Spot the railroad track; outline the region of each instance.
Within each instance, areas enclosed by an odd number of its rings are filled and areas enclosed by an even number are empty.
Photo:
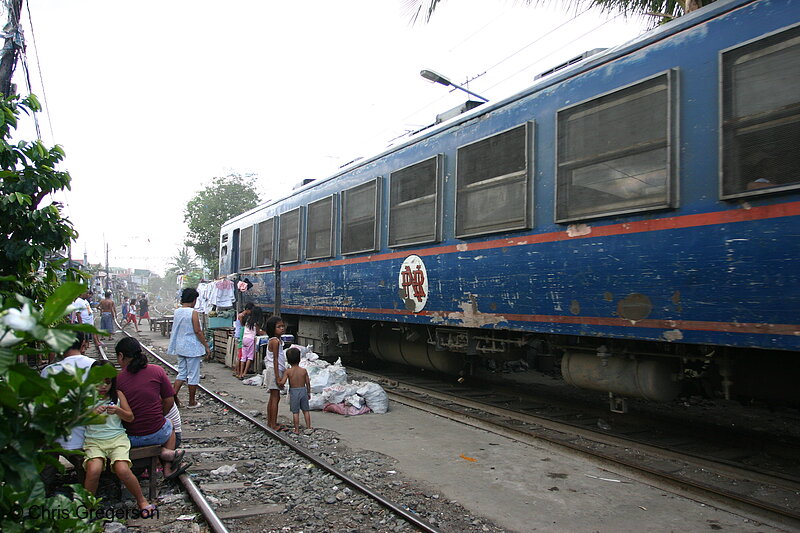
[[[629,424],[613,429],[608,426],[598,428],[598,418],[581,414],[579,408],[570,408],[562,404],[532,403],[528,400],[489,390],[459,387],[429,379],[420,380],[420,384],[395,373],[389,377],[350,367],[350,377],[383,383],[392,401],[400,403],[530,444],[541,445],[545,443],[610,464],[613,468],[690,497],[753,515],[763,520],[800,529],[800,478],[794,475],[798,464],[792,462],[792,449],[787,450],[788,462],[772,464],[770,469],[745,465],[746,458],[751,455],[734,445],[721,445],[698,437],[670,436],[669,430],[663,431],[657,439],[647,427]],[[510,405],[525,405],[524,410],[506,407]]]
[[[335,434],[320,429],[297,436],[288,436],[272,430],[256,417],[258,413],[245,411],[201,384],[198,391],[203,407],[194,410],[182,409],[184,450],[193,467],[178,479],[210,529],[214,532],[264,530],[275,530],[303,521],[305,531],[358,530],[366,524],[378,531],[414,531],[435,532],[440,531],[408,506],[389,501],[363,479],[384,483],[397,483],[388,461],[382,480],[365,473],[351,475],[334,466],[339,461],[336,450],[321,457],[309,451],[321,441],[336,442]],[[154,360],[174,373],[176,369],[143,343],[143,347]],[[140,519],[129,524],[142,530],[165,526]],[[170,507],[181,506],[182,499],[168,496]],[[341,512],[334,512],[336,524],[331,523],[331,508],[338,508]],[[324,514],[313,510],[320,506],[327,508]],[[482,527],[478,531],[501,531]],[[178,518],[192,518],[189,512]]]

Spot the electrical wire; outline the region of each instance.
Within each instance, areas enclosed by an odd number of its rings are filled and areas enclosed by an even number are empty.
[[[49,126],[51,137],[55,144],[55,136],[46,93],[41,66],[41,62],[39,56],[32,19],[30,7],[30,1],[28,1],[26,5],[28,16],[28,21],[31,31],[31,39],[33,46],[42,92],[42,99]]]
[[[490,90],[495,87],[524,72],[545,59],[552,56],[561,50],[557,50],[541,57],[534,62],[501,80],[484,90]],[[621,16],[620,14],[605,21],[563,45],[562,49],[567,46],[574,43],[613,21]]]
[[[467,80],[472,81],[484,75],[532,46],[546,37],[563,28],[591,10],[593,8],[589,7],[574,15],[574,16],[533,40],[509,55],[483,70],[483,72]],[[448,97],[455,89],[451,89],[447,94],[429,103],[400,120],[403,122],[417,115],[438,103]],[[558,50],[540,58],[535,62],[505,78],[484,90],[484,92],[493,88],[520,74],[535,64],[552,55],[560,50]],[[621,15],[618,15],[567,43],[563,46],[569,45],[615,19]],[[460,42],[459,45],[485,29],[493,20]],[[403,137],[401,134],[400,136],[393,138],[390,142]],[[381,133],[389,131],[389,128],[384,128]]]

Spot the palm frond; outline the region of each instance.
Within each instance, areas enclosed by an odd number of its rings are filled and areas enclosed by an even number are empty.
[[[654,26],[668,21],[711,3],[716,0],[521,0],[528,5],[533,5],[558,2],[563,5],[569,11],[573,10],[577,12],[586,8],[595,7],[606,13],[621,13],[624,17],[647,16],[654,18]],[[412,26],[423,17],[425,23],[429,22],[438,5],[443,0],[404,0],[405,9],[409,14]]]

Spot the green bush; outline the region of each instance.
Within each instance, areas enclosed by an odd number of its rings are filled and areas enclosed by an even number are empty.
[[[59,287],[40,309],[23,295],[0,296],[0,416],[4,423],[0,425],[0,528],[3,532],[43,531],[100,531],[103,523],[90,521],[88,512],[97,507],[97,500],[79,486],[72,486],[74,492],[71,498],[61,495],[47,497],[40,473],[47,464],[63,469],[56,457],[59,452],[68,453],[57,445],[55,439],[69,435],[73,427],[101,421],[91,410],[97,401],[96,384],[104,378],[116,375],[116,370],[110,365],[94,368],[85,375],[79,369],[76,373],[62,372],[43,378],[24,362],[30,357],[47,356],[50,352],[63,353],[75,340],[75,331],[93,332],[95,327],[88,325],[73,325],[64,320],[74,299],[85,290],[85,286],[71,281]]]

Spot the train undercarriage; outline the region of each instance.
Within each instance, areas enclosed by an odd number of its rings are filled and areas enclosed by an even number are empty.
[[[370,356],[379,360],[466,379],[475,375],[478,370],[513,369],[559,377],[568,384],[579,388],[608,393],[611,411],[626,412],[628,398],[640,398],[656,402],[670,402],[685,395],[800,408],[800,396],[795,392],[800,375],[800,363],[794,353],[785,351],[663,343],[619,339],[524,333],[509,331],[430,326],[299,316],[286,317],[297,336],[297,343],[305,345],[311,344],[320,356],[331,361],[341,357],[346,362],[356,357]]]

